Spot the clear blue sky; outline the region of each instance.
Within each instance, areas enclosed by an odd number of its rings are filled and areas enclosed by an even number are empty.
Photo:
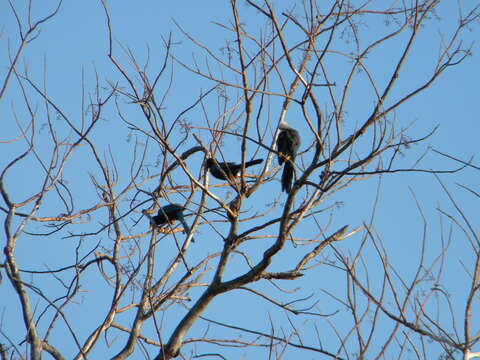
[[[331,197],[323,206],[342,205],[317,216],[322,228],[329,224],[327,235],[346,223],[354,228],[369,220],[377,186],[382,186],[376,214],[375,230],[384,241],[391,263],[408,279],[412,276],[419,257],[424,228],[413,194],[417,197],[428,222],[427,252],[428,264],[436,257],[450,230],[450,225],[445,218],[441,219],[438,207],[454,215],[453,209],[433,174],[399,173],[367,179]],[[119,81],[121,86],[127,85],[107,57],[108,41],[105,16],[99,1],[66,1],[55,18],[42,26],[38,38],[26,47],[18,66],[20,72],[26,69],[33,80],[42,87],[45,73],[49,96],[79,125],[82,115],[82,76],[86,94],[93,94],[96,71],[101,86]],[[228,1],[127,2],[111,1],[109,7],[112,22],[115,54],[129,72],[134,73],[119,45],[130,48],[142,65],[148,56],[150,76],[160,69],[164,54],[163,39],[172,34],[175,57],[191,66],[196,61],[205,70],[205,53],[189,41],[174,22],[219,54],[230,36],[213,22],[231,23],[232,19]],[[422,137],[438,125],[438,129],[432,137],[406,151],[398,161],[397,167],[408,168],[430,147],[467,161],[478,153],[478,135],[480,131],[477,112],[479,73],[478,46],[474,45],[473,54],[458,66],[444,73],[436,83],[420,95],[409,101],[391,116],[400,128],[410,126],[410,137]],[[325,263],[313,269],[301,280],[281,284],[288,290],[298,289],[297,294],[279,293],[265,281],[251,286],[277,295],[280,303],[314,294],[307,304],[317,303],[313,311],[338,314],[328,319],[337,325],[348,321],[348,313],[321,290],[344,296],[346,276]],[[205,314],[208,318],[269,333],[271,317],[277,330],[292,331],[284,313],[246,292],[236,291],[221,296],[210,305]],[[439,49],[439,40],[442,34],[450,35],[457,16],[450,3],[439,7],[440,22],[430,21],[419,37],[411,57],[400,74],[399,85],[392,97],[401,97],[429,76]],[[121,120],[112,102],[106,109],[100,124],[91,135],[98,142],[101,156],[108,156],[108,149],[112,149],[119,172],[119,189],[129,180],[135,138]],[[20,268],[35,270],[71,265],[77,240],[63,238],[67,233],[49,238],[26,236],[19,241],[16,253]],[[67,313],[82,342],[93,329],[92,318],[103,316],[111,290],[92,268],[84,276],[79,304],[71,305]],[[461,322],[464,309],[466,289],[469,282],[460,260],[472,268],[471,248],[455,227],[443,273],[443,282]],[[165,103],[165,116],[172,119],[216,83],[200,78],[174,63],[175,69],[171,91]],[[80,148],[65,169],[65,177],[74,191],[78,210],[93,205],[98,199],[89,176],[98,176],[98,168],[92,167],[91,152]],[[23,101],[19,94],[17,82],[13,80],[9,91],[0,103],[0,120],[4,124],[0,142],[20,136],[14,115],[24,127],[28,122]],[[479,224],[478,199],[456,185],[460,183],[479,191],[478,171],[468,168],[460,172],[439,177],[451,189],[474,224]],[[16,343],[20,343],[23,330],[18,320],[18,300],[2,271],[3,280],[0,286],[0,329]],[[20,201],[40,187],[35,174],[39,169],[33,158],[14,169],[6,181],[14,201]],[[373,107],[373,95],[363,79],[359,81],[352,90],[347,109],[347,122],[353,126],[364,120]],[[381,87],[392,70],[393,63],[403,46],[400,40],[369,56],[368,63]],[[335,342],[331,327],[324,318],[295,317],[287,314],[306,336],[301,338],[305,345],[317,346],[314,324],[318,326],[323,340]],[[223,242],[207,225],[198,228],[189,256],[192,262],[221,249]],[[13,52],[18,43],[17,25],[7,2],[0,2],[0,46]],[[272,181],[245,203],[247,208],[266,210],[275,199],[286,200],[278,181]],[[43,103],[37,97],[33,102],[38,111],[37,142],[40,156],[47,160],[50,147]],[[424,169],[453,169],[460,165],[430,151],[416,167]],[[288,244],[272,265],[271,271],[285,270],[285,264],[293,264],[303,251]],[[26,148],[23,141],[10,144],[1,143],[0,168]],[[178,306],[165,312],[163,335],[167,340],[172,328],[185,313],[185,308]],[[347,63],[336,64],[336,57],[332,55],[326,61],[340,93]],[[49,291],[50,299],[64,291],[55,280],[35,277],[34,284]],[[135,105],[127,105],[123,97],[118,101],[129,121],[139,124],[145,121]],[[83,255],[99,241],[107,250],[112,245],[105,232],[88,238],[82,246]],[[202,108],[196,108],[182,117],[193,126],[207,127]],[[38,18],[55,8],[55,1],[33,1],[33,19]],[[357,235],[336,246],[346,253],[356,254],[362,235]],[[248,19],[256,16],[240,3],[241,20],[254,33],[260,25]],[[255,261],[262,255],[266,245],[250,244],[241,248]],[[38,216],[57,216],[57,202],[47,199]],[[294,236],[308,239],[318,232],[311,224],[295,229]],[[116,351],[105,347],[102,341],[89,358],[98,359],[113,355]],[[239,152],[240,142],[231,139],[222,147],[225,154],[235,157]],[[380,24],[370,23],[361,30],[365,41],[374,37]],[[4,79],[9,62],[7,51],[0,51],[0,80]],[[104,212],[95,216],[81,231],[97,229],[100,221],[107,222]],[[464,33],[464,44],[470,44],[479,37],[478,24]],[[158,158],[154,144],[149,144],[147,161],[153,172]],[[208,324],[199,320],[186,337],[200,337]],[[233,276],[245,270],[246,266],[239,257],[227,271]],[[303,135],[302,152],[313,141],[303,122],[299,127]],[[207,99],[209,118],[214,119],[217,113],[216,98]],[[366,264],[378,261],[370,243],[364,253]],[[70,343],[60,348],[68,359],[75,354],[75,344]],[[129,327],[132,313],[118,315],[116,321]],[[168,253],[173,242],[165,238],[157,251]],[[209,336],[219,339],[227,333],[223,328],[213,328]],[[278,107],[273,100],[269,121],[278,121]],[[232,353],[233,358],[255,358],[248,350]],[[147,220],[143,219],[131,232],[140,233],[148,228]],[[31,223],[27,229],[32,232],[47,232],[41,224]],[[68,136],[68,129],[55,119],[60,137]],[[63,335],[61,331],[54,331],[50,342],[57,345]],[[327,263],[335,259],[333,250],[328,250],[321,258]],[[300,107],[293,107],[286,119],[296,125],[295,113]],[[205,131],[195,130],[206,144],[212,139]],[[194,168],[198,171],[203,157],[193,156]],[[25,20],[25,4],[16,4],[21,17]],[[165,89],[171,80],[167,77],[160,80],[159,88]],[[111,346],[117,350],[125,343],[122,337]],[[371,287],[378,287],[380,279],[372,274]],[[124,219],[131,224],[140,217],[139,213]],[[113,342],[118,331],[109,330],[107,337]],[[154,338],[149,321],[143,331]],[[205,346],[201,352],[218,351],[216,347]],[[202,289],[189,292],[194,301]],[[324,342],[325,349],[335,351],[338,345],[330,347]],[[144,186],[150,191],[156,186],[152,183]],[[219,196],[226,196],[227,192],[218,190]],[[187,144],[196,145],[191,137]],[[266,157],[267,153],[261,152],[257,156]],[[294,358],[294,350],[286,358]],[[2,249],[6,239],[2,234]]]

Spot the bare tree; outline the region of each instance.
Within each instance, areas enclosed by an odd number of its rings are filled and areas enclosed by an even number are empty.
[[[0,185],[4,230],[3,291],[16,296],[15,306],[5,306],[6,311],[22,313],[22,339],[11,333],[12,324],[0,323],[2,359],[11,357],[39,359],[45,351],[55,359],[106,357],[122,359],[132,356],[158,359],[185,358],[229,358],[230,348],[239,348],[249,357],[286,358],[289,351],[335,359],[432,358],[432,353],[447,359],[480,357],[474,350],[479,340],[478,305],[480,242],[472,222],[439,175],[474,168],[469,159],[458,159],[436,150],[438,156],[456,161],[453,168],[437,171],[408,155],[411,145],[421,144],[437,130],[415,136],[404,121],[396,118],[396,111],[434,84],[442,74],[461,64],[471,53],[471,47],[462,42],[465,31],[478,23],[480,4],[459,1],[454,25],[439,36],[440,51],[432,55],[413,87],[401,81],[415,57],[416,40],[434,24],[452,22],[439,16],[447,0],[395,1],[304,1],[280,3],[266,0],[230,1],[224,23],[215,23],[221,48],[214,48],[176,22],[174,30],[196,54],[193,59],[177,56],[176,34],[162,38],[162,63],[135,53],[128,45],[115,41],[116,21],[105,0],[101,1],[111,72],[104,76],[94,71],[94,83],[82,81],[82,115],[69,115],[60,100],[49,94],[47,67],[40,82],[19,65],[25,48],[37,38],[39,30],[61,14],[62,1],[46,16],[35,21],[30,0],[25,15],[9,0],[10,14],[18,23],[19,39],[16,49],[9,48],[9,63],[1,81],[0,100],[15,99],[8,121],[16,121],[19,136],[1,141],[9,158],[1,163]],[[425,217],[421,201],[417,202],[418,216],[425,225],[412,278],[397,267],[375,224],[379,187],[369,211],[362,210],[355,219],[342,217],[336,207],[344,194],[354,191],[353,184],[412,173],[428,173],[450,199],[455,211],[438,209],[447,229],[437,250],[426,252],[429,220]],[[218,316],[215,320],[205,315],[213,301],[229,294],[245,293],[262,303],[261,307],[286,318],[292,329],[279,329],[272,317],[269,332],[232,324]],[[442,280],[453,237],[468,239],[464,266],[471,285],[464,287],[465,310],[458,313]],[[43,268],[19,261],[19,254],[37,239],[69,242],[68,265],[52,269],[56,253],[39,254]],[[321,280],[314,286],[322,290],[321,298],[300,295],[295,289],[307,287],[304,277],[321,272],[335,275],[343,290],[341,296],[329,292]],[[178,72],[186,73],[200,85],[196,99],[182,99],[183,107],[175,110],[168,106],[171,96],[180,96],[188,84],[176,82]],[[324,313],[319,303],[326,300],[346,310],[347,316]],[[315,319],[315,335],[298,326],[292,318]],[[14,175],[28,168],[29,183],[19,191]],[[462,184],[462,188],[478,198],[476,190]],[[361,96],[363,105],[355,108],[351,102]],[[237,304],[230,311],[248,312]],[[113,136],[117,131],[129,137]]]

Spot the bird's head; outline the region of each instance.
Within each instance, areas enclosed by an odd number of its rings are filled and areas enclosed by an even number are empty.
[[[143,215],[147,217],[150,221],[151,225],[152,224],[154,223],[153,218],[149,211],[147,209],[143,209],[142,212]]]
[[[279,126],[278,126],[280,130],[283,130],[292,129],[283,119],[279,124]]]
[[[209,169],[213,166],[215,165],[215,160],[212,158],[207,158],[206,161],[206,167]]]

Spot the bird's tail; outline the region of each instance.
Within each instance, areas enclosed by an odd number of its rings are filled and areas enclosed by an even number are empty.
[[[249,161],[248,161],[245,163],[245,167],[248,167],[259,164],[263,162],[263,159],[257,159]]]
[[[282,191],[284,191],[288,194],[291,190],[294,173],[294,167],[292,159],[288,159],[285,163],[281,181],[282,183]]]
[[[187,238],[190,234],[191,230],[189,226],[183,217],[180,219],[179,219],[182,224],[184,228],[184,232],[187,236]],[[194,242],[196,241],[194,239],[192,235],[191,241]]]

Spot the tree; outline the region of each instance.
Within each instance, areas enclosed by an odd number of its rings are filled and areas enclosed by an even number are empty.
[[[459,2],[454,13],[451,2],[429,0],[402,2],[366,1],[356,4],[340,0],[285,3],[247,0],[243,3],[231,0],[222,22],[215,22],[216,36],[207,40],[187,28],[189,24],[175,23],[175,33],[162,38],[162,58],[158,59],[159,43],[143,52],[117,40],[116,29],[123,26],[105,0],[101,0],[97,15],[102,15],[107,56],[100,54],[91,73],[82,72],[80,117],[64,102],[58,90],[50,90],[51,69],[45,60],[41,81],[32,74],[26,52],[62,14],[62,2],[37,21],[31,0],[23,11],[9,0],[9,14],[18,24],[18,46],[9,49],[8,65],[0,91],[3,111],[11,101],[8,122],[16,121],[18,134],[2,140],[3,154],[0,186],[5,237],[2,292],[10,298],[3,311],[22,315],[22,319],[2,323],[2,357],[18,356],[39,359],[45,351],[54,358],[156,358],[193,357],[230,358],[231,348],[239,348],[246,357],[275,358],[315,356],[334,359],[407,358],[473,358],[478,336],[479,241],[473,225],[440,176],[475,169],[471,161],[436,150],[426,150],[456,164],[445,170],[423,163],[424,153],[417,157],[419,147],[434,135],[437,128],[418,134],[396,114],[471,55],[471,46],[464,41],[479,20],[479,3]],[[377,231],[376,222],[381,186],[370,196],[371,202],[349,217],[343,216],[341,202],[352,202],[358,183],[379,184],[388,176],[405,179],[410,174],[428,173],[431,182],[438,182],[457,212],[444,209],[440,213],[451,228],[438,249],[430,248],[428,225],[421,202],[417,201],[418,216],[425,226],[418,245],[419,259],[399,269],[385,238]],[[465,300],[462,308],[453,300],[443,279],[445,264],[451,260],[450,244],[462,231],[470,246],[461,256],[469,282],[461,288]],[[276,142],[280,123],[286,121],[300,133],[301,144],[295,158],[285,158],[285,166],[293,167],[293,188],[287,193],[281,191]],[[221,180],[211,177],[205,165],[206,158],[242,164],[238,177]],[[267,310],[270,314],[270,332],[227,322],[226,314],[243,313],[250,325]],[[439,23],[438,52],[419,55],[419,46]],[[179,203],[191,231],[166,214],[164,206]],[[213,306],[224,307],[214,319],[206,315]],[[157,214],[164,217],[159,227],[147,220]],[[184,46],[195,50],[193,60],[181,53]],[[256,157],[265,161],[247,169],[245,163]],[[257,302],[254,309],[242,301],[244,294]],[[25,256],[34,247],[35,260]],[[473,198],[479,194],[464,184]],[[329,288],[329,279],[335,280],[333,293]],[[389,211],[400,217],[394,204]]]

